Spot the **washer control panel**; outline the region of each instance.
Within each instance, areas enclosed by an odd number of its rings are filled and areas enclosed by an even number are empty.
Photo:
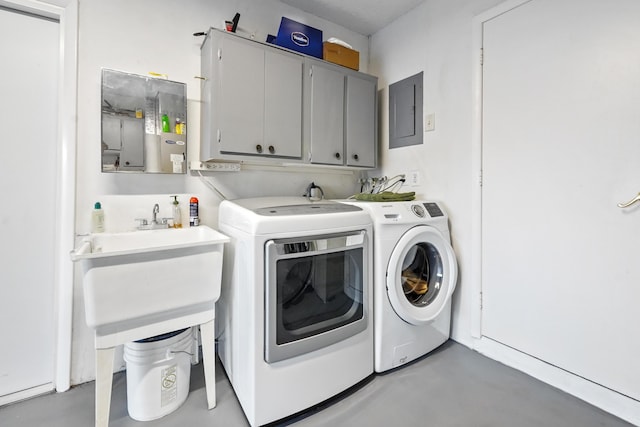
[[[425,217],[425,212],[424,208],[421,205],[415,204],[411,206],[411,211],[417,216],[421,218]]]
[[[437,202],[433,202],[420,200],[404,201],[383,203],[369,202],[355,202],[356,205],[361,206],[366,209],[375,223],[381,224],[425,224],[429,223],[446,224],[447,220],[447,215]]]
[[[429,214],[429,216],[433,218],[438,217],[444,216],[443,212],[437,204],[438,203],[430,202],[426,202],[428,203],[423,203],[424,208],[425,207]]]
[[[436,203],[432,202],[426,202],[428,203],[416,204],[411,205],[411,210],[417,217],[422,218],[426,217],[426,212],[432,218],[445,216],[442,211]]]

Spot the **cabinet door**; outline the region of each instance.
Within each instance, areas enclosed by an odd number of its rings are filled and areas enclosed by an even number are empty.
[[[345,124],[346,146],[346,165],[351,166],[375,167],[377,143],[376,138],[376,85],[375,81],[356,76],[348,75],[346,86],[346,105]]]
[[[204,160],[216,157],[218,146],[217,134],[218,130],[218,124],[215,119],[216,115],[216,111],[213,101],[215,98],[214,91],[217,90],[217,79],[214,73],[218,71],[218,58],[214,51],[217,51],[217,39],[210,35],[205,40],[201,48],[201,76],[204,77],[200,80],[201,106],[201,126],[200,159]]]
[[[345,78],[343,73],[314,64],[311,68],[310,135],[311,149],[311,163],[317,163],[343,165],[344,149],[344,104]]]
[[[285,157],[301,158],[302,134],[302,84],[303,62],[302,57],[277,52],[265,51],[265,94],[264,149],[266,154]]]
[[[218,134],[220,153],[260,154],[263,148],[264,110],[264,95],[265,91],[264,72],[264,49],[258,45],[254,46],[250,43],[232,38],[224,38],[221,42],[219,69],[218,93],[221,98],[213,101],[219,104]]]
[[[115,116],[107,114],[102,114],[102,140],[106,145],[105,149],[110,150],[121,150],[121,122],[119,118]]]
[[[122,145],[120,161],[120,167],[124,170],[142,170],[143,166],[143,148],[144,128],[143,130],[144,121],[140,119],[130,118],[121,118],[122,128]]]

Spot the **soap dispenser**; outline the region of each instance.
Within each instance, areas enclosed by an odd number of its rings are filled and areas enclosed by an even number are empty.
[[[181,211],[178,200],[177,199],[178,195],[175,196],[170,196],[174,198],[174,199],[172,203],[173,205],[173,227],[176,228],[182,228],[182,218]]]

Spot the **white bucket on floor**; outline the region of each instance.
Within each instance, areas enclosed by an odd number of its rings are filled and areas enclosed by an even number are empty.
[[[126,363],[127,401],[129,416],[137,421],[147,421],[160,418],[174,411],[186,400],[189,390],[190,383],[191,355],[193,340],[192,328],[173,332],[134,342],[126,343],[124,347],[124,359]]]

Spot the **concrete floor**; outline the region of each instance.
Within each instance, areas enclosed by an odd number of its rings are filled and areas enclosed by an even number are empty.
[[[351,426],[427,426],[431,427],[468,426],[478,427],[491,426],[527,427],[576,426],[582,427],[601,426],[613,427],[631,425],[586,403],[526,375],[485,357],[457,343],[450,341],[427,356],[394,371],[372,377],[337,398],[304,413],[276,424],[300,427],[329,426],[336,427]],[[115,374],[110,421],[112,427],[148,426],[152,427],[247,426],[247,421],[221,366],[217,365],[216,377],[217,395],[217,408],[207,411],[202,368],[200,363],[193,368],[191,376],[191,390],[186,402],[174,412],[156,421],[138,422],[128,417],[126,405],[126,381],[124,373]],[[94,412],[94,382],[72,388],[69,392],[42,396],[0,408],[0,426],[5,427],[61,427],[92,427]]]

